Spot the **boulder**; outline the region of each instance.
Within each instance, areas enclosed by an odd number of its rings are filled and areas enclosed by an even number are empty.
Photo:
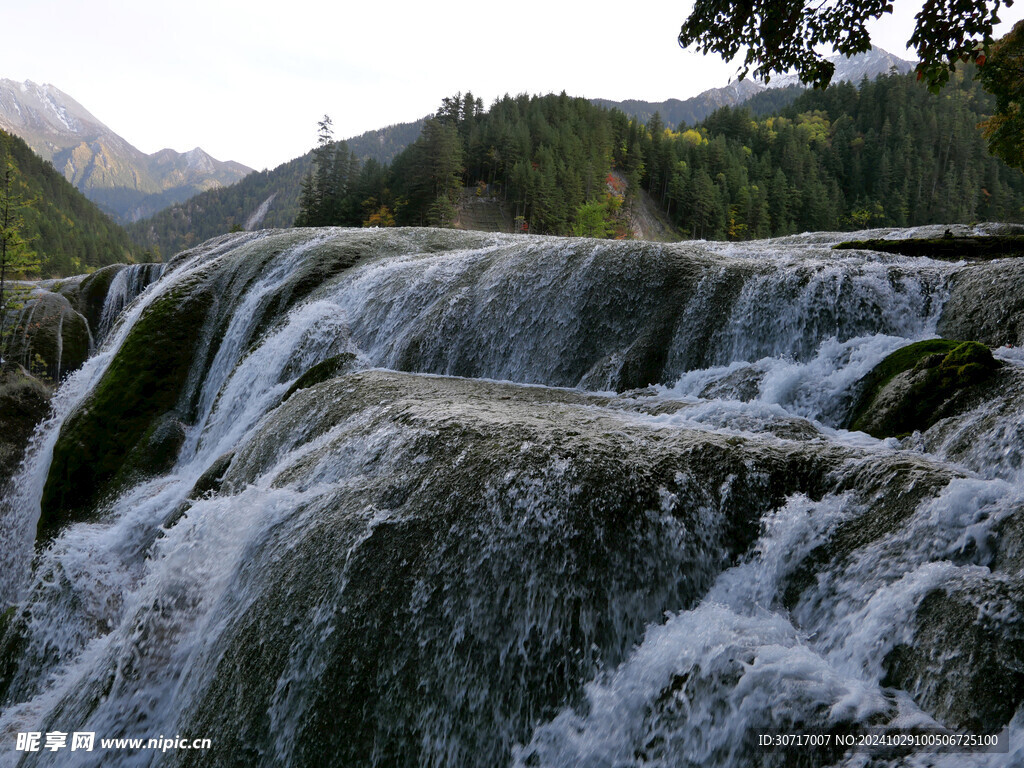
[[[20,364],[35,375],[57,382],[81,366],[90,355],[92,339],[87,321],[84,316],[77,312],[65,296],[42,289],[35,289],[19,310],[9,312],[5,332],[8,340],[4,352],[5,359]]]
[[[987,381],[1001,364],[994,359],[988,347],[980,343],[934,339],[915,343],[889,354],[860,384],[861,394],[849,418],[847,426],[879,438],[906,435],[916,431],[924,431],[942,418],[964,411],[973,401],[971,395],[977,393],[977,387]]]

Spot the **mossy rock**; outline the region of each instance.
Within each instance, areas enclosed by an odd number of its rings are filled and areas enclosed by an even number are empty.
[[[879,438],[904,435],[927,429],[940,419],[957,412],[964,403],[966,393],[989,378],[1001,364],[994,359],[989,348],[977,342],[935,339],[918,342],[893,352],[874,368],[860,383],[861,394],[850,415],[847,426],[851,429],[865,432]]]
[[[55,382],[79,368],[89,356],[91,349],[91,335],[85,318],[77,312],[65,296],[47,291],[40,291],[33,294],[19,311],[8,314],[8,322],[5,327],[10,333],[5,355],[9,359],[19,363],[36,374]]]
[[[152,472],[164,465],[159,456],[165,450],[151,445],[157,421],[178,404],[196,353],[195,338],[215,300],[212,287],[200,281],[197,285],[181,284],[148,306],[127,337],[100,382],[84,402],[66,419],[54,448],[49,474],[44,488],[37,537],[46,539],[65,523],[87,518],[100,499],[118,490],[125,479],[134,474]],[[142,461],[141,465],[127,466],[129,457]]]
[[[0,371],[0,486],[10,480],[20,463],[35,427],[47,416],[52,393],[49,387],[31,375],[23,367],[13,364],[6,364]]]

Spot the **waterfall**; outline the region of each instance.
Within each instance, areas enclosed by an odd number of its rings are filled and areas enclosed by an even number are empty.
[[[259,206],[247,220],[244,229],[249,232],[259,226],[265,218],[270,206],[273,202],[277,193],[275,192],[262,202]]]
[[[721,766],[752,765],[1024,765],[1024,585],[1022,581],[1024,356],[1009,346],[995,351],[1004,364],[986,396],[920,434],[880,440],[843,428],[864,376],[895,349],[937,335],[968,266],[830,248],[839,236],[822,235],[746,244],[654,244],[443,231],[322,229],[246,232],[215,239],[177,257],[148,291],[156,268],[121,270],[110,284],[100,350],[62,384],[0,514],[0,692],[0,739],[24,732],[87,731],[99,738],[210,738],[209,750],[98,747],[91,752],[0,750],[0,765]],[[761,734],[904,732],[1002,732],[1009,753],[945,754],[815,746],[800,751],[760,747]]]
[[[166,265],[159,263],[127,264],[115,274],[111,281],[104,300],[98,328],[95,335],[98,342],[103,340],[109,333],[114,322],[126,306],[162,275]]]

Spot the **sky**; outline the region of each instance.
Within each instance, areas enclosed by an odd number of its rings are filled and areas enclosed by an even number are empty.
[[[487,105],[504,94],[566,92],[573,96],[654,101],[689,98],[709,88],[724,86],[736,73],[738,66],[678,48],[676,38],[693,0],[554,2],[550,0],[519,0],[512,5],[475,1],[325,3],[321,0],[130,0],[0,0],[5,35],[0,50],[0,78],[52,84],[72,97],[121,136],[148,154],[167,147],[183,152],[198,145],[219,160],[235,160],[258,170],[274,167],[309,150],[316,142],[316,121],[328,113],[339,140],[396,123],[411,122],[436,110],[443,97],[469,90]],[[895,0],[894,14],[874,23],[874,44],[912,61],[915,56],[905,47],[920,0]],[[1024,16],[1023,2],[1002,11],[1003,32]]]

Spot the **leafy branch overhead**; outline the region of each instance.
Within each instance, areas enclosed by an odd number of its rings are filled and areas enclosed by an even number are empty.
[[[996,108],[993,115],[983,123],[984,133],[989,142],[989,149],[1011,166],[1024,169],[1024,67],[1024,21],[1017,23],[1010,33],[992,46],[991,54],[977,75],[982,84],[996,99]]]
[[[893,11],[892,0],[696,0],[693,11],[683,24],[677,40],[682,47],[695,46],[705,54],[713,52],[730,61],[745,50],[739,76],[750,74],[767,82],[773,74],[796,71],[802,82],[819,87],[829,85],[835,66],[814,49],[830,44],[837,53],[851,55],[869,50],[872,45],[866,24]],[[917,73],[934,91],[946,83],[957,62],[972,61],[983,65],[1000,7],[1012,5],[1013,0],[926,0],[916,18],[916,27],[908,43],[916,49],[920,60]]]

